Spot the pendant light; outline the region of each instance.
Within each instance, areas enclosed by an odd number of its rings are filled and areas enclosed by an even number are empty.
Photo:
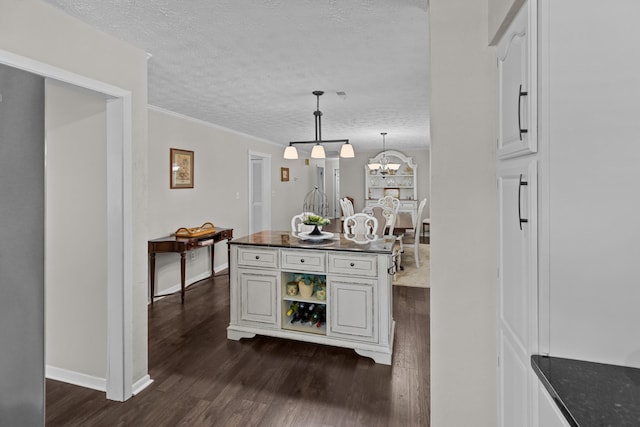
[[[401,165],[397,163],[390,162],[386,155],[386,142],[385,138],[388,132],[381,132],[383,139],[383,146],[382,157],[379,162],[372,162],[368,164],[369,170],[376,171],[381,175],[385,175],[389,173],[389,171],[397,171]]]
[[[314,112],[315,124],[315,140],[311,141],[291,141],[285,149],[283,157],[286,159],[298,159],[298,153],[294,144],[315,144],[312,149],[311,154],[312,158],[324,159],[326,156],[324,146],[320,143],[332,143],[343,142],[340,152],[340,157],[345,158],[352,158],[356,156],[352,145],[350,144],[348,139],[330,140],[322,140],[321,131],[321,119],[322,113],[319,109],[319,97],[325,92],[321,91],[315,91],[311,93],[317,97],[317,108]]]

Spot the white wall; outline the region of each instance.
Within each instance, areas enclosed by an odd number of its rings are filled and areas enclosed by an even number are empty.
[[[496,372],[497,361],[496,340],[496,204],[495,149],[497,116],[496,107],[496,62],[494,49],[488,47],[487,33],[488,11],[486,1],[430,0],[431,76],[431,221],[431,304],[431,425],[436,426],[458,426],[493,427],[497,425]]]
[[[147,172],[147,86],[146,53],[96,30],[66,15],[58,9],[37,0],[0,0],[0,49],[4,50],[131,91],[132,95],[132,170],[133,236],[131,243],[133,252],[131,280],[133,286],[132,295],[133,317],[132,321],[133,341],[133,365],[132,380],[136,381],[147,375],[147,281],[146,212],[147,194],[146,190]]]
[[[47,79],[45,86],[46,192],[45,241],[46,245],[45,260],[46,366],[105,379],[107,372],[107,316],[106,297],[107,293],[106,190],[106,106],[104,96]]]
[[[195,227],[209,221],[220,227],[234,228],[234,238],[248,235],[248,154],[250,150],[271,155],[272,220],[271,229],[288,230],[291,217],[301,211],[304,198],[315,182],[315,166],[305,166],[303,156],[298,160],[283,160],[283,147],[257,138],[156,108],[149,107],[149,196],[148,239],[156,238],[169,235],[181,227]],[[170,147],[194,151],[194,189],[169,189],[169,157]],[[163,293],[180,285],[179,254],[157,254],[156,259],[156,293]],[[208,247],[196,251],[196,260],[187,259],[187,285],[207,276],[210,268]],[[219,242],[215,249],[215,271],[227,268],[227,242]],[[288,182],[280,182],[280,167],[289,167],[290,177]]]

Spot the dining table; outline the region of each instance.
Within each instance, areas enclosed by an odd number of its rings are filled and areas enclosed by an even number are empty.
[[[395,223],[394,228],[393,235],[400,235],[404,234],[409,230],[414,229],[412,214],[408,212],[398,212]]]

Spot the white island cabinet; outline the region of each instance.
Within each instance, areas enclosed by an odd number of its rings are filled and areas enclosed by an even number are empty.
[[[354,349],[360,355],[370,357],[377,363],[390,365],[392,360],[394,325],[392,313],[392,278],[394,267],[392,251],[394,243],[392,239],[383,239],[364,245],[356,244],[339,235],[330,240],[314,243],[300,240],[286,232],[266,231],[231,241],[230,294],[230,323],[227,329],[227,338],[236,340],[262,335],[291,339]]]

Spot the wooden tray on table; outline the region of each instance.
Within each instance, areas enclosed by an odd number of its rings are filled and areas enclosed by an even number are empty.
[[[192,238],[203,237],[215,233],[216,229],[214,225],[210,222],[205,222],[202,226],[198,227],[188,228],[182,227],[175,231],[175,237],[186,238]]]

